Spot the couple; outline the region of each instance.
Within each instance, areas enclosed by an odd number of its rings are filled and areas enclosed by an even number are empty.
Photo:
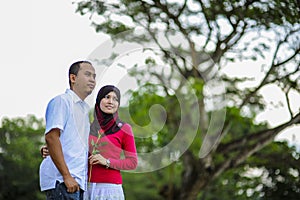
[[[137,156],[133,133],[130,125],[121,121],[118,116],[118,110],[120,103],[120,93],[119,89],[111,85],[106,85],[99,90],[96,100],[94,112],[94,120],[90,125],[89,120],[89,107],[85,101],[86,97],[91,94],[96,85],[95,76],[96,78],[95,70],[91,63],[87,61],[79,61],[72,64],[69,70],[69,81],[70,89],[67,89],[65,93],[54,97],[48,104],[46,112],[46,123],[45,138],[47,146],[42,148],[42,153],[45,158],[40,165],[40,186],[42,191],[45,191],[47,199],[59,200],[106,199],[125,199],[122,187],[122,179],[120,170],[134,170],[137,166]],[[121,153],[124,153],[124,158],[121,158]]]

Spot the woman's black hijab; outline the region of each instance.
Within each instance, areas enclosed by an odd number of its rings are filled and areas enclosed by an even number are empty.
[[[94,114],[94,120],[91,125],[90,130],[90,134],[97,136],[100,129],[101,128],[104,132],[105,135],[107,135],[115,133],[120,130],[123,124],[118,115],[118,111],[117,111],[113,114],[109,114],[105,113],[101,110],[99,105],[100,105],[101,100],[109,93],[113,91],[117,96],[119,104],[120,106],[120,98],[121,98],[119,89],[116,87],[112,85],[106,85],[99,90],[96,100]]]

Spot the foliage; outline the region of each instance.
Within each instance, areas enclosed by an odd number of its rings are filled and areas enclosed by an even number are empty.
[[[300,154],[296,151],[295,147],[288,147],[287,142],[277,142],[269,145],[261,151],[257,153],[247,161],[249,167],[256,167],[262,170],[262,175],[258,177],[258,183],[262,184],[261,193],[262,199],[272,199],[276,200],[283,199],[298,199],[300,194],[299,188],[300,184],[299,176],[300,170],[299,166],[300,162]]]
[[[173,125],[172,121],[178,121],[181,113],[179,109],[180,108],[179,103],[174,95],[170,96],[162,96],[157,94],[157,91],[161,89],[158,85],[148,84],[143,86],[144,90],[141,90],[132,92],[132,97],[129,103],[129,109],[130,119],[133,125],[134,124],[133,128],[136,135],[137,148],[139,149],[139,152],[150,152],[156,149],[158,149],[166,145],[175,135],[177,131],[178,127]],[[159,108],[154,106],[159,105]],[[154,135],[156,137],[150,137]]]
[[[224,143],[229,142],[235,139],[244,137],[249,134],[251,133],[260,131],[265,129],[268,127],[266,123],[259,123],[261,124],[254,123],[256,117],[252,116],[243,115],[243,113],[239,108],[233,107],[227,107],[226,110],[226,119],[225,124],[230,124],[230,128],[227,133],[224,137],[222,141]]]
[[[0,129],[0,188],[0,199],[18,199],[22,200],[33,199],[44,199],[44,196],[41,194],[39,186],[39,165],[42,159],[39,150],[42,144],[42,134],[44,131],[43,121],[33,116],[29,116],[26,118],[16,118],[12,119],[4,118],[2,121],[2,126]]]
[[[196,137],[189,149],[180,158],[182,168],[177,176],[182,176],[179,182],[172,185],[164,178],[165,183],[159,188],[166,188],[166,192],[159,194],[166,199],[196,199],[199,193],[204,190],[213,182],[229,171],[240,168],[244,163],[254,155],[273,142],[276,135],[288,127],[300,123],[299,107],[291,107],[291,93],[299,94],[300,83],[298,78],[300,74],[300,40],[299,36],[300,28],[299,2],[295,0],[271,1],[260,0],[256,1],[227,0],[223,1],[216,0],[200,1],[186,0],[180,1],[158,0],[136,1],[130,0],[102,1],[78,1],[77,12],[89,15],[93,25],[97,31],[109,34],[115,43],[137,43],[142,49],[145,56],[142,64],[137,62],[128,70],[132,76],[136,78],[140,91],[133,92],[128,116],[132,123],[137,125],[133,130],[142,137],[137,139],[138,148],[140,152],[149,152],[165,145],[173,138],[178,135],[177,128],[182,120],[188,125],[186,131],[188,136],[194,128],[197,132]],[[254,120],[258,114],[267,109],[261,91],[271,85],[278,87],[285,98],[283,104],[291,118],[275,127],[269,127],[265,124],[255,124]],[[253,77],[243,76],[237,77],[225,71],[232,62],[240,62],[239,71],[258,65],[262,77],[258,80]],[[216,120],[222,120],[225,114],[219,111],[226,108],[228,112],[224,123],[211,129],[210,122],[215,112],[219,113]],[[210,86],[218,83],[223,83],[225,89],[220,93],[211,93]],[[199,147],[210,147],[204,156],[199,156]],[[157,104],[164,108],[165,112],[157,105],[152,114],[156,117],[151,117],[151,108]],[[155,44],[151,56],[146,55],[151,49],[149,44]],[[110,59],[116,58],[118,52],[112,52]],[[244,62],[251,62],[252,66],[245,66]],[[199,120],[197,125],[193,125],[193,119]],[[158,130],[156,135],[151,134],[153,129]],[[166,119],[164,124],[159,123],[162,119]],[[185,100],[186,104],[181,104],[181,99]],[[127,66],[120,62],[118,66]],[[222,98],[222,94],[226,95],[226,100]],[[189,138],[182,137],[184,142]],[[215,100],[212,107],[210,102]],[[199,118],[194,118],[199,113]],[[188,111],[190,115],[183,113]],[[192,94],[196,96],[187,96]]]
[[[170,192],[174,187],[179,185],[181,180],[180,173],[182,169],[182,164],[179,162],[170,165],[162,169],[156,171],[144,173],[138,173],[122,172],[123,180],[123,184],[125,195],[127,199],[135,200],[141,199],[141,197],[146,200],[159,200],[163,199],[162,194]]]
[[[253,199],[262,200],[273,199],[271,200],[288,199],[295,200],[299,198],[300,193],[299,186],[300,182],[298,174],[299,174],[299,153],[297,153],[294,147],[289,147],[286,142],[274,142],[255,154],[247,160],[245,164],[237,168],[229,170],[210,184],[205,191],[201,192],[198,199],[212,200],[219,199],[220,195],[224,199],[233,199],[240,200]]]
[[[205,199],[208,200],[218,199],[221,195],[223,200],[230,199],[242,200],[251,199],[257,199],[261,200],[268,199],[287,199],[296,200],[299,196],[299,177],[300,165],[299,161],[300,155],[296,151],[294,147],[289,147],[286,142],[275,142],[268,145],[247,159],[244,164],[223,173],[209,184],[198,196],[199,200]],[[0,199],[44,199],[44,195],[40,192],[38,182],[38,167],[42,159],[39,152],[39,147],[42,145],[41,134],[44,130],[43,121],[35,118],[33,115],[26,118],[4,119],[0,129],[1,143],[0,164],[1,162],[0,175],[0,182],[1,186]],[[183,169],[183,161],[178,161],[162,169],[156,171],[145,173],[140,173],[122,172],[124,184],[123,185],[125,193],[127,199],[140,199],[141,195],[144,199],[161,200],[164,193],[169,193],[176,188],[180,186],[182,169]],[[262,127],[251,124],[250,118],[242,117],[237,115],[236,121],[242,126],[248,124],[254,129],[261,129],[264,125]],[[120,115],[125,119],[124,111],[128,108],[122,108]],[[229,113],[237,113],[236,109],[232,108]],[[172,195],[180,195],[173,191]],[[244,132],[242,127],[239,132]],[[239,133],[235,128],[237,136]]]

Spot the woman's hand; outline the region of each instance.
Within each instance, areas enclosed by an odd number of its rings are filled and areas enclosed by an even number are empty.
[[[91,155],[89,158],[89,163],[92,164],[97,164],[106,165],[106,160],[108,159],[104,158],[101,154],[94,154],[96,155]]]
[[[40,148],[40,152],[43,158],[47,158],[45,157],[49,156],[49,152],[47,146],[43,146]]]

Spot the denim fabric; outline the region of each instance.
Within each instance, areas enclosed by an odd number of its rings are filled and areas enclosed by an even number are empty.
[[[83,190],[78,191],[74,193],[71,193],[67,192],[67,189],[64,183],[60,183],[57,181],[55,189],[46,190],[46,199],[49,200],[83,200]]]

